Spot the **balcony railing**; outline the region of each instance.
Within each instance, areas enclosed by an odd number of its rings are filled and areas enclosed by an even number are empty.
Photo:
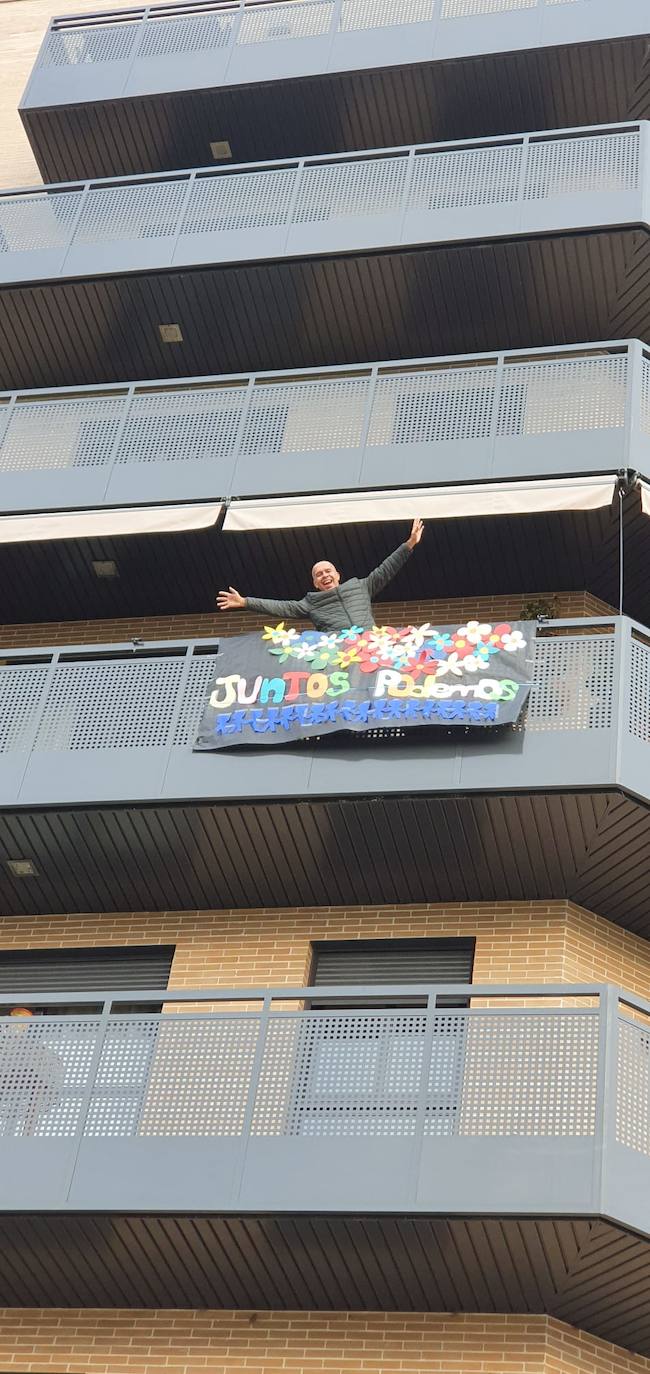
[[[341,794],[343,776],[337,755],[300,746],[280,752],[281,766],[271,766],[267,751],[231,751],[215,756],[191,752],[209,683],[215,674],[217,641],[144,645],[123,645],[5,652],[0,670],[0,801],[4,806],[224,796]],[[650,632],[627,619],[550,622],[551,634],[538,637],[531,652],[531,698],[520,727],[501,736],[495,773],[495,750],[452,735],[440,748],[432,735],[415,747],[404,738],[410,789],[431,792],[434,760],[436,791],[621,785],[645,798],[650,798]],[[404,774],[390,751],[382,756],[380,739],[366,742],[366,760],[374,758],[372,790],[403,790]],[[370,785],[364,770],[354,766],[346,771],[346,787],[363,795]]]
[[[155,65],[156,59],[211,56],[214,64],[213,84],[237,80],[247,61],[250,67],[243,79],[254,80],[258,73],[249,64],[261,53],[281,51],[290,61],[295,50],[310,72],[320,57],[319,68],[342,68],[360,54],[363,67],[388,58],[381,41],[387,37],[399,42],[403,33],[412,50],[403,55],[412,61],[425,61],[471,49],[481,50],[480,43],[509,38],[512,46],[557,41],[633,32],[642,12],[624,0],[615,15],[590,0],[288,0],[274,4],[245,0],[136,7],[131,10],[59,17],[52,21],[39,55],[36,71],[86,66],[95,68],[113,64],[127,77],[138,64]],[[365,39],[365,53],[358,42]]]
[[[592,985],[421,986],[317,989],[320,1007],[335,1000],[336,1010],[308,1009],[315,990],[288,988],[20,996],[45,1011],[30,1023],[0,1016],[0,1207],[17,1210],[36,1198],[51,1208],[95,1207],[160,1206],[172,1212],[189,1185],[175,1172],[183,1161],[199,1170],[189,1187],[206,1210],[240,1206],[267,1209],[364,1208],[390,1210],[570,1212],[605,1210],[606,1179],[596,1163],[606,1148],[621,1157],[650,1156],[650,1004],[614,988]],[[166,1004],[163,1013],[116,1014],[133,1000]],[[561,1177],[548,1180],[550,1158],[563,1161]],[[483,1160],[484,1170],[471,1182],[471,1167]],[[200,1140],[211,1143],[209,1153],[196,1151]],[[641,1227],[650,1208],[641,1206]],[[387,1189],[379,1203],[378,1182]]]
[[[142,502],[303,492],[308,471],[320,490],[393,484],[398,470],[401,484],[630,468],[650,475],[650,350],[636,340],[544,351],[427,359],[310,372],[198,378],[180,384],[160,383],[0,395],[0,510]]]
[[[468,143],[447,143],[210,169],[3,192],[0,198],[0,280],[80,276],[197,264],[374,249],[383,247],[594,226],[646,219],[647,126],[645,122],[608,128],[574,129],[479,140]]]

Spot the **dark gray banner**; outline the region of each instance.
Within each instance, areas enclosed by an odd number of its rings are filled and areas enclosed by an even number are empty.
[[[492,727],[515,723],[528,696],[536,625],[530,622],[489,623],[472,620],[461,626],[376,627],[368,631],[354,627],[332,634],[297,630],[283,625],[221,641],[216,676],[211,687],[194,749],[213,750],[240,745],[276,744],[339,731],[362,731],[411,727]]]

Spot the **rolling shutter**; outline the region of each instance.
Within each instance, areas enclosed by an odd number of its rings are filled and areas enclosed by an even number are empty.
[[[95,949],[12,950],[0,952],[0,992],[12,995],[33,992],[73,992],[159,989],[167,987],[174,950],[174,946],[136,946]]]
[[[70,1007],[74,1004],[74,993],[132,990],[163,989],[167,987],[175,946],[151,946],[66,949],[37,949],[0,951],[0,993],[15,996],[18,1002],[24,995],[70,992]],[[51,1009],[62,1014],[70,1008],[62,1005]],[[133,1004],[124,1004],[119,1010],[133,1010]],[[141,1010],[156,1010],[155,1004]],[[43,1006],[48,1001],[44,995]]]
[[[352,986],[359,985],[442,984],[447,983],[466,984],[471,983],[475,943],[473,939],[415,939],[318,942],[314,944],[311,982],[315,987]],[[324,1005],[315,1001],[311,1005]]]

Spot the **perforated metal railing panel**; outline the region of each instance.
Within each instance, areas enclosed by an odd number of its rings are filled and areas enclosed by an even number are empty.
[[[7,665],[0,669],[0,754],[20,753],[28,749],[33,732],[35,715],[43,694],[49,670],[48,665]]]
[[[333,0],[301,0],[298,4],[259,5],[255,8],[245,9],[236,42],[240,45],[316,37],[328,32],[332,22],[334,6]]]
[[[400,208],[403,202],[409,156],[400,154],[392,157],[335,162],[318,166],[310,165],[305,167],[300,181],[296,203],[290,221],[296,224],[316,223],[347,216],[376,215],[392,212]]]
[[[221,50],[231,42],[236,14],[232,12],[203,12],[191,14],[165,16],[159,13],[150,15],[143,25],[144,31],[138,51],[141,58],[148,58],[163,55],[177,55],[205,50]]]
[[[60,398],[19,403],[12,409],[0,449],[0,471],[24,471],[103,467],[112,461],[117,429],[125,404],[125,396],[103,397],[81,395],[72,399]]]
[[[644,1154],[650,1154],[650,1029],[623,1016],[618,1017],[618,1056],[616,1086],[616,1137],[619,1143]]]
[[[164,9],[154,6],[142,18],[137,12],[130,22],[121,20],[119,14],[110,20],[100,18],[75,26],[73,19],[50,29],[36,65],[46,67],[132,61],[140,28],[145,29],[137,49],[140,58],[224,49],[228,47],[317,38],[337,31],[347,33],[399,25],[433,23],[437,17],[446,22],[560,5],[588,3],[588,0],[343,0],[338,18],[334,0],[283,0],[284,3],[246,6],[240,22],[238,7],[200,6],[176,7],[177,12],[166,16]]]
[[[521,143],[483,148],[454,149],[418,154],[415,159],[414,178],[409,200],[413,208],[431,211],[480,205],[512,203],[518,198],[522,153]]]
[[[628,725],[629,733],[636,738],[645,742],[650,743],[650,646],[634,636],[631,641],[628,716]]]
[[[45,67],[60,67],[69,65],[90,64],[124,61],[131,58],[140,27],[138,20],[124,23],[86,24],[77,28],[70,26],[50,30],[39,56],[38,65]]]
[[[160,462],[210,461],[218,469],[219,461],[233,456],[236,451],[240,424],[246,401],[246,390],[242,387],[217,387],[204,390],[175,391],[134,395],[130,403],[128,415],[120,439],[115,461],[120,465]]]
[[[650,358],[644,355],[642,359],[641,380],[641,428],[644,433],[650,433]]]
[[[259,1030],[259,1018],[248,1014],[241,1017],[121,1017],[109,1023],[96,1075],[84,1133],[89,1136],[234,1136],[242,1132]]]
[[[392,444],[400,445],[488,438],[492,431],[492,418],[498,378],[495,367],[478,367],[470,369],[453,369],[409,375],[381,376],[378,380],[373,403],[367,442],[369,446]]]
[[[639,179],[639,139],[635,131],[622,131],[606,138],[576,137],[531,142],[528,155],[525,194],[525,200],[539,199],[571,193],[618,192],[636,190]]]
[[[238,231],[281,225],[286,222],[296,175],[295,168],[273,169],[199,177],[193,185],[181,228],[183,234],[193,234]]]
[[[315,379],[311,381],[279,383],[255,386],[250,399],[250,406],[241,443],[241,454],[246,455],[305,452],[341,448],[358,448],[362,440],[364,419],[370,388],[370,378]]]
[[[605,634],[598,636],[586,636],[537,639],[532,668],[532,684],[526,715],[521,727],[525,731],[589,731],[609,729],[613,725],[615,698],[614,668],[615,640],[614,635]]]
[[[59,663],[53,675],[36,737],[35,749],[43,752],[160,747],[168,745],[173,711],[181,679],[184,660],[181,656],[97,662]]]
[[[502,377],[498,409],[497,434],[511,437],[549,433],[567,433],[591,429],[622,428],[626,422],[628,359],[625,353],[595,358],[532,361],[524,363],[507,363]]]
[[[13,1135],[116,1137],[242,1136],[251,1105],[250,1132],[255,1137],[413,1136],[419,1128],[427,1135],[563,1137],[590,1136],[595,1132],[599,1016],[597,1009],[544,1011],[480,1010],[386,1010],[270,1012],[265,1028],[262,1015],[250,1012],[109,1017],[98,1040],[98,1018],[49,1017],[27,1024],[0,1019],[0,1134]],[[634,1076],[624,1092],[638,1090]]]
[[[156,239],[328,222],[343,218],[374,217],[403,210],[441,212],[447,209],[511,203],[568,194],[619,193],[637,188],[639,177],[639,131],[632,128],[575,137],[552,136],[542,141],[484,144],[461,149],[450,148],[416,149],[412,160],[407,149],[392,155],[370,155],[283,167],[269,166],[247,170],[201,170],[188,184],[188,175],[110,184],[90,183],[86,190],[52,191],[0,197],[0,251],[15,252],[79,244]]]
[[[595,1132],[596,1118],[599,1019],[596,1009],[549,1011],[512,1016],[512,1012],[476,1011],[455,1013],[465,1028],[459,1111],[459,1134],[503,1136],[590,1136]]]
[[[71,1018],[50,1017],[27,1023],[12,1018],[0,1019],[0,1136],[32,1135],[56,1138],[77,1136],[82,1128],[86,1090],[89,1086],[100,1036],[99,1019],[95,1017]]]
[[[0,197],[0,252],[18,252],[63,248],[69,241],[83,195],[80,189],[64,192],[53,192]]]
[[[483,363],[468,359],[469,366],[430,365],[421,370],[380,371],[377,377],[356,374],[282,379],[228,385],[227,379],[214,378],[212,383],[105,394],[51,395],[31,401],[25,392],[11,405],[0,406],[0,472],[19,472],[199,461],[214,464],[214,478],[222,495],[235,456],[311,452],[328,449],[369,447],[486,439],[495,436],[512,438],[621,428],[627,423],[628,355],[624,352],[594,357],[567,357]],[[641,427],[650,433],[650,361],[642,356]]]
[[[130,185],[124,184],[108,187],[97,185],[91,188],[73,235],[73,242],[86,244],[129,239],[149,239],[172,236],[176,233],[180,214],[186,193],[187,180],[176,180],[141,182]]]
[[[388,26],[427,22],[435,17],[436,0],[343,0],[341,13],[340,28],[341,32],[349,32]]]

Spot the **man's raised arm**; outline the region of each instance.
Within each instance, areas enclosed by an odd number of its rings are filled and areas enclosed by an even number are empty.
[[[366,583],[371,600],[393,579],[404,565],[413,550],[421,540],[424,528],[423,521],[415,519],[412,525],[411,532],[407,541],[401,545],[367,576]]]
[[[228,611],[243,609],[256,613],[277,617],[281,619],[300,619],[309,618],[309,609],[305,600],[279,600],[249,597],[244,597],[231,586],[227,591],[220,591],[216,599],[217,606],[222,611]]]

